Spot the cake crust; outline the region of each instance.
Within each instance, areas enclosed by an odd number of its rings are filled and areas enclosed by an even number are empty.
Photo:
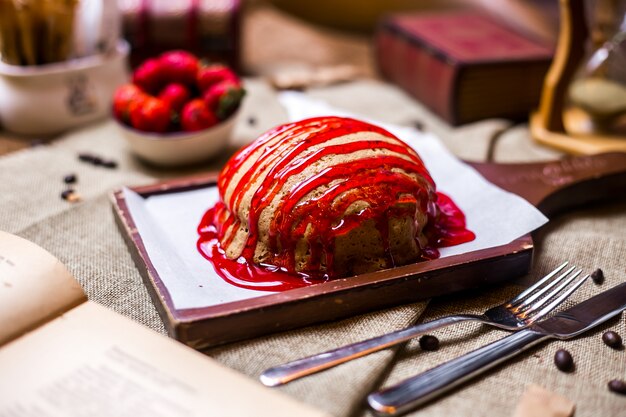
[[[242,258],[257,265],[267,265],[307,276],[336,278],[378,270],[418,261],[428,240],[424,234],[425,226],[437,218],[435,185],[417,153],[402,141],[382,128],[353,119],[337,117],[320,117],[280,126],[268,132],[233,156],[221,173],[218,182],[220,201],[215,208],[214,219],[220,245],[228,259]]]

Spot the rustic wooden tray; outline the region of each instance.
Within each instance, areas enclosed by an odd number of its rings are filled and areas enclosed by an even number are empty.
[[[527,273],[531,265],[533,246],[531,235],[526,235],[506,245],[409,265],[254,298],[204,308],[174,309],[171,297],[149,257],[125,201],[122,191],[118,190],[112,194],[113,209],[118,225],[155,304],[171,337],[198,349],[320,322],[333,320],[373,310],[468,289],[480,287],[515,278]],[[614,200],[620,196],[626,196],[626,153],[612,153],[592,156],[577,157],[544,163],[518,164],[471,164],[486,178],[502,188],[524,197],[548,216],[564,209],[605,199]],[[215,173],[202,176],[175,180],[131,189],[144,197],[160,194],[175,193],[213,186],[217,177]]]

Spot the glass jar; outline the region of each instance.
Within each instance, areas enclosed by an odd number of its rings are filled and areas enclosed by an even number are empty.
[[[564,123],[567,133],[574,136],[599,135],[626,139],[626,0],[597,0],[588,3],[590,7],[587,13],[590,30],[590,36],[587,55],[568,89],[568,104],[564,113]]]

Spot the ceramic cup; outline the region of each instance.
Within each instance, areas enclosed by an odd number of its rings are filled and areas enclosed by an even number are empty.
[[[13,66],[0,62],[0,124],[7,130],[18,134],[50,136],[87,123],[109,116],[115,88],[127,82],[129,73],[127,62],[129,47],[125,41],[119,41],[116,50],[105,55],[95,55],[63,62],[38,66]]]

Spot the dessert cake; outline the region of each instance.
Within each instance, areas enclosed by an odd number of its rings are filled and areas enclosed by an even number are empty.
[[[466,230],[463,215],[449,199],[436,193],[435,185],[418,154],[409,146],[382,128],[355,119],[336,117],[320,117],[282,125],[271,130],[233,156],[217,178],[220,201],[208,211],[199,227],[201,252],[212,261],[220,275],[236,285],[262,289],[285,289],[340,277],[345,277],[438,257],[437,247],[472,240],[474,235]]]

